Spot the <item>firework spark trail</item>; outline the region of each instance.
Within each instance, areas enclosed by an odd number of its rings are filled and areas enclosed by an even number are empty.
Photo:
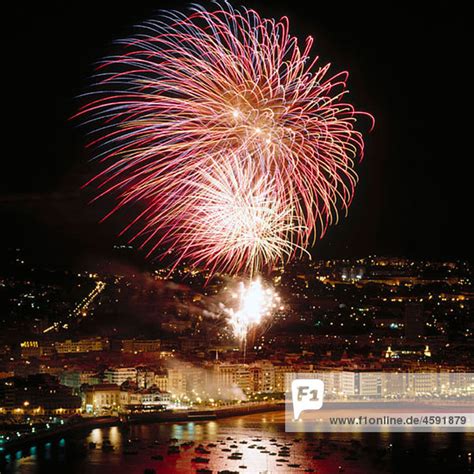
[[[164,243],[184,260],[217,271],[257,273],[263,266],[291,259],[324,234],[329,225],[337,222],[340,208],[345,214],[352,200],[357,179],[353,163],[364,154],[362,134],[353,128],[358,115],[368,115],[354,110],[353,106],[345,101],[347,72],[328,77],[329,65],[318,67],[309,55],[313,40],[308,37],[302,49],[290,34],[286,16],[278,21],[262,18],[253,10],[239,11],[224,3],[211,13],[196,5],[189,16],[178,12],[169,12],[160,19],[147,22],[135,38],[118,42],[124,53],[106,59],[98,68],[97,84],[91,99],[78,114],[95,127],[92,144],[105,168],[92,181],[99,189],[97,198],[111,193],[118,199],[117,205],[106,217],[123,207],[139,203],[145,207],[124,230],[153,253]]]
[[[233,157],[214,164],[209,169],[203,170],[184,183],[186,187],[186,199],[171,203],[174,209],[167,208],[165,213],[158,215],[147,224],[151,228],[169,228],[168,232],[155,245],[166,243],[171,249],[177,241],[187,254],[192,254],[195,264],[205,264],[210,271],[224,267],[231,273],[243,272],[252,274],[253,269],[290,257],[298,245],[292,241],[292,233],[296,230],[294,218],[289,207],[280,201],[272,181],[262,176],[258,176],[253,164],[249,160],[243,167],[239,157]],[[176,226],[176,215],[183,216]],[[208,245],[202,246],[204,240]]]

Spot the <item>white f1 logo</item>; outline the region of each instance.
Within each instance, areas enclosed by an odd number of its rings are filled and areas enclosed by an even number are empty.
[[[296,379],[292,381],[292,398],[294,418],[296,421],[302,412],[308,410],[319,410],[323,404],[324,384],[322,380],[316,379]]]

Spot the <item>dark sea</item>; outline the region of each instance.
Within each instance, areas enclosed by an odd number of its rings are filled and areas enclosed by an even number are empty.
[[[285,433],[284,412],[271,412],[200,422],[140,424],[127,427],[111,427],[94,429],[88,434],[71,436],[49,443],[41,444],[10,456],[7,464],[1,468],[5,473],[32,474],[95,474],[212,473],[227,472],[255,474],[264,473],[293,473],[314,472],[322,474],[421,473],[473,473],[474,433]]]

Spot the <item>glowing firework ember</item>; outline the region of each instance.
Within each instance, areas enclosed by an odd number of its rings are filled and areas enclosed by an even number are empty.
[[[124,230],[152,255],[164,247],[178,255],[176,263],[183,260],[216,271],[257,273],[263,266],[289,260],[322,235],[330,224],[337,222],[340,209],[346,212],[352,200],[357,179],[353,162],[363,154],[363,136],[353,128],[359,113],[345,100],[347,72],[328,76],[329,65],[319,66],[308,56],[314,40],[307,38],[303,48],[289,33],[288,19],[263,19],[253,10],[238,11],[226,4],[212,13],[195,6],[189,15],[171,12],[144,24],[141,35],[119,42],[124,52],[106,59],[99,67],[96,87],[90,95],[95,96],[78,114],[94,125],[97,137],[91,143],[105,169],[92,180],[99,189],[98,197],[111,194],[117,198],[117,205],[106,217],[121,208],[140,204],[133,220]]]
[[[265,317],[270,316],[273,311],[280,306],[280,297],[274,290],[263,286],[260,279],[250,281],[247,286],[241,282],[239,286],[239,291],[233,294],[233,298],[238,298],[239,302],[238,310],[231,309],[227,310],[230,324],[236,337],[242,340],[245,339],[250,328],[259,325]]]

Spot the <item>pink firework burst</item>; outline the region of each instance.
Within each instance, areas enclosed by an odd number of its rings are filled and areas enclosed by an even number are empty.
[[[227,3],[211,12],[195,6],[188,15],[172,11],[144,24],[137,37],[119,42],[123,53],[105,59],[98,68],[97,81],[91,100],[77,114],[93,125],[96,137],[91,143],[104,169],[87,184],[96,184],[99,197],[113,193],[118,203],[108,215],[123,207],[141,203],[141,209],[124,230],[152,255],[164,246],[176,254],[176,263],[183,260],[211,271],[256,273],[264,267],[293,258],[324,234],[329,225],[337,222],[341,210],[346,213],[353,197],[357,179],[354,165],[363,156],[363,136],[354,127],[357,117],[366,113],[357,111],[345,100],[347,72],[329,76],[329,65],[321,66],[309,55],[314,40],[308,37],[302,47],[289,33],[288,18],[276,20],[262,18],[253,10],[236,10]]]

